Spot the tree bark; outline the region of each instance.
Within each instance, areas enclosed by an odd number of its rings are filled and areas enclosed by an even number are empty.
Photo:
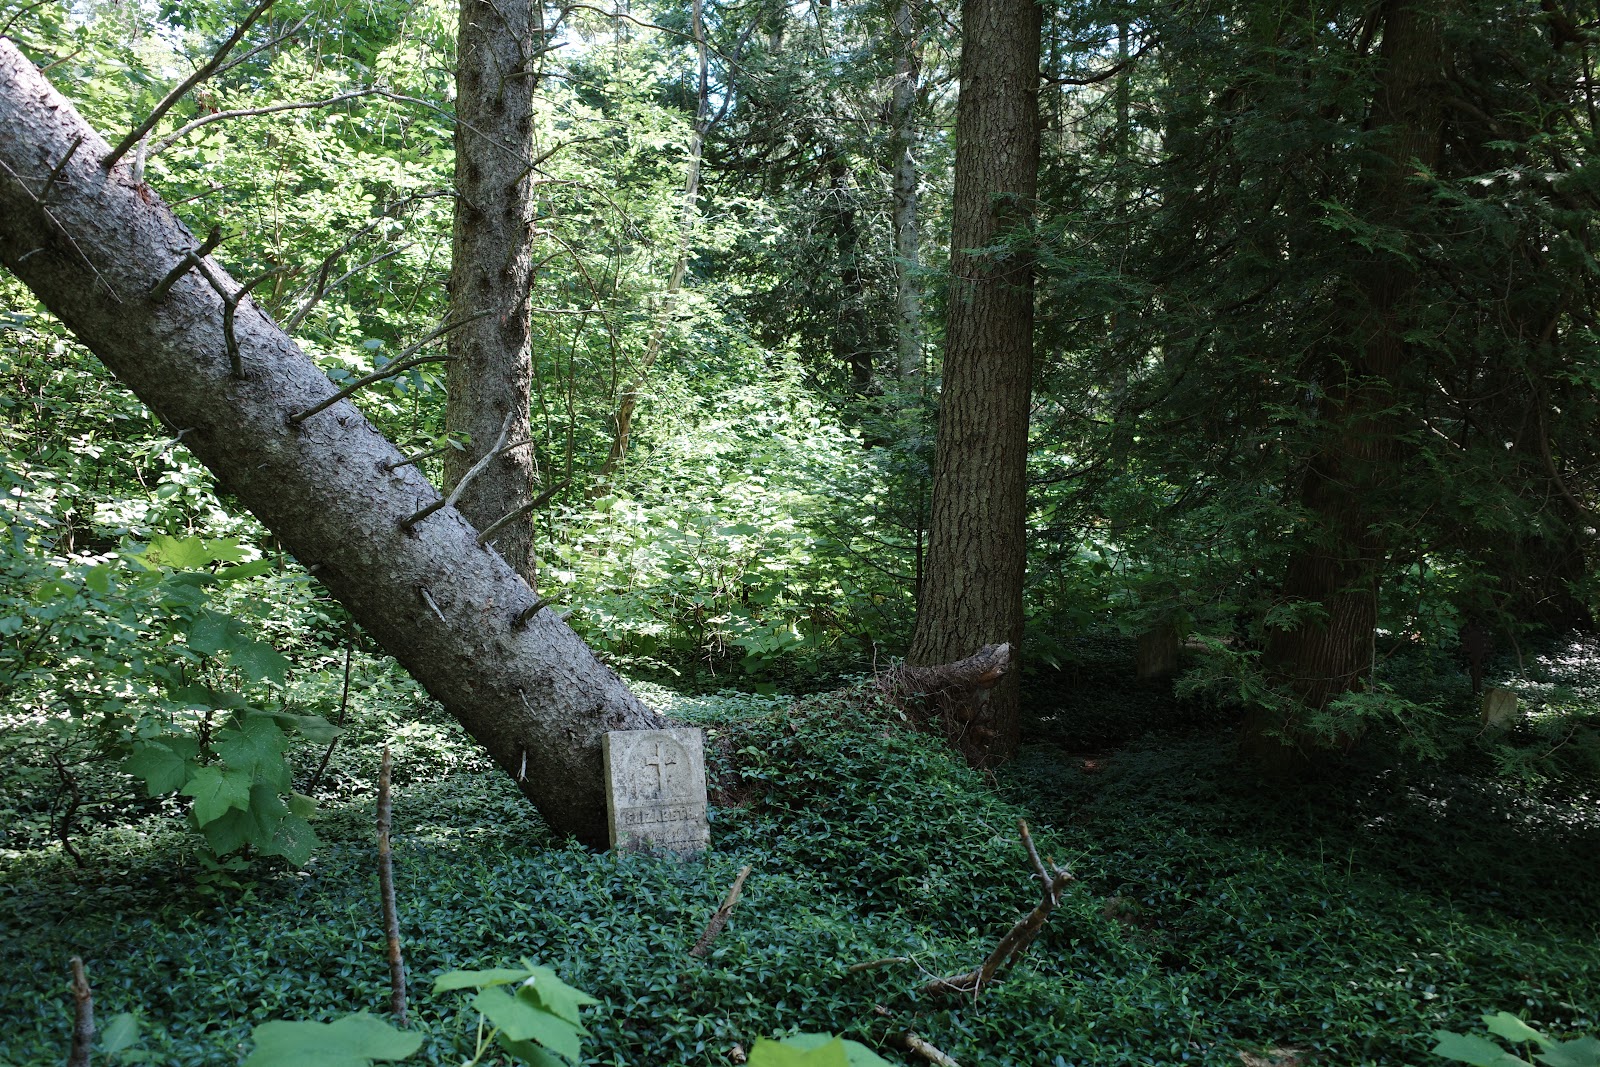
[[[1415,354],[1406,336],[1417,284],[1414,266],[1402,256],[1387,253],[1366,263],[1358,283],[1365,296],[1366,318],[1356,325],[1366,339],[1356,350],[1341,380],[1330,387],[1320,415],[1328,431],[1306,472],[1301,498],[1314,532],[1290,558],[1282,588],[1286,599],[1317,606],[1320,618],[1269,633],[1264,663],[1312,712],[1365,683],[1373,662],[1381,565],[1388,547],[1380,528],[1385,493],[1392,493],[1396,472],[1403,461],[1402,434],[1408,364]],[[1381,67],[1370,116],[1372,128],[1386,131],[1380,157],[1362,176],[1358,200],[1372,206],[1372,218],[1385,226],[1406,227],[1417,207],[1412,161],[1432,168],[1440,157],[1444,116],[1441,92],[1445,61],[1438,0],[1388,0],[1380,49]],[[1257,714],[1247,726],[1247,746],[1270,768],[1283,763],[1297,745],[1297,723]]]
[[[133,180],[126,165],[103,170],[107,144],[9,41],[0,42],[0,262],[28,286],[214,473],[484,747],[556,830],[603,848],[607,838],[599,743],[605,730],[655,727],[660,722],[553,612],[542,610],[521,621],[535,593],[456,510],[447,507],[412,525],[405,521],[441,495],[346,399],[294,425],[287,419],[337,392],[331,382],[248,297],[238,301],[230,338],[224,334],[224,300],[199,270],[189,270],[157,301],[151,294],[171,268],[200,244],[148,187]],[[204,270],[230,295],[241,288],[209,257]],[[43,184],[60,167],[49,191]]]
[[[1025,552],[1026,463],[1033,332],[1033,269],[1030,251],[1015,244],[996,251],[997,237],[1026,225],[1036,198],[1040,142],[1038,112],[1041,9],[1033,0],[964,0],[947,338],[939,416],[927,568],[908,663],[926,665],[952,662],[980,645],[1004,642],[1016,649],[1022,637]],[[963,737],[961,749],[974,764],[989,765],[1013,756],[1020,741],[1019,688],[1016,676],[1008,672]]]
[[[460,321],[485,310],[491,313],[454,331],[447,342],[452,359],[447,372],[446,431],[469,441],[466,448],[445,453],[446,484],[454,485],[502,440],[511,446],[473,478],[455,505],[480,530],[521,508],[528,511],[495,532],[494,543],[507,562],[533,586],[536,582],[531,503],[535,479],[529,403],[532,377],[529,306],[532,279],[533,175],[533,100],[544,40],[541,0],[462,0],[459,14],[455,145],[455,197],[450,299],[452,320]]]

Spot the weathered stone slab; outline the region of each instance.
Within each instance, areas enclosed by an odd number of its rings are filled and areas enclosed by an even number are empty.
[[[604,737],[603,748],[611,848],[620,850],[663,849],[683,853],[698,853],[709,847],[703,732],[695,727],[664,730],[609,731]]]
[[[1493,729],[1502,730],[1511,727],[1519,719],[1518,700],[1515,692],[1502,688],[1490,688],[1484,691],[1481,701],[1481,721],[1483,729]]]

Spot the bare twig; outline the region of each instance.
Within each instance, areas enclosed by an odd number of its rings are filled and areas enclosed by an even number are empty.
[[[386,365],[381,369],[361,378],[309,408],[289,416],[287,420],[290,425],[297,425],[314,415],[329,408],[367,386],[394,376],[418,366],[431,363],[450,362],[452,357],[445,355],[433,355],[397,360]]]
[[[1018,823],[1021,839],[1029,858],[1042,885],[1046,897],[1052,897],[1052,879],[1038,853],[1025,820],[1019,818]]]
[[[519,612],[512,620],[512,628],[519,630],[525,628],[533,617],[550,605],[550,600],[540,597],[531,605]]]
[[[35,2],[27,4],[14,13],[0,29],[0,36],[7,36],[15,23],[24,15],[38,7],[50,2],[52,0],[35,0]]]
[[[338,278],[330,282],[323,281],[288,321],[283,328],[287,333],[295,330],[328,293],[342,286],[344,282],[362,272],[415,246],[416,242],[406,242],[370,258],[345,272]],[[330,268],[334,259],[324,261],[323,270]],[[335,254],[335,258],[348,249],[349,245]],[[362,235],[369,231],[370,227],[362,231]]]
[[[92,992],[87,980],[84,966],[80,957],[74,956],[69,959],[72,975],[72,989],[75,1005],[75,1018],[68,1067],[90,1067],[95,1033]]]
[[[528,503],[517,508],[493,522],[489,527],[480,533],[478,540],[479,546],[486,546],[495,534],[507,524],[525,515],[546,505],[560,492],[570,484],[570,480],[564,480],[546,489]]]
[[[419,594],[425,603],[440,621],[444,625],[448,626],[448,620],[426,587],[420,586],[418,588]]]
[[[391,762],[389,747],[384,745],[380,767],[377,820],[380,892],[391,982],[391,1012],[397,1025],[403,1028],[407,1026],[406,981],[399,929],[392,867],[390,770]]]
[[[915,962],[911,957],[896,956],[861,962],[850,965],[846,972],[852,974],[880,968],[891,965],[904,964],[911,964]]]
[[[193,269],[220,244],[223,239],[219,228],[213,227],[199,247],[184,255],[150,293],[152,302],[159,302],[185,273]]]
[[[469,484],[499,456],[517,412],[514,408],[508,412],[494,444],[475,464],[464,473],[448,495],[426,506],[401,522],[401,526],[408,529],[429,516],[444,508],[453,507]]]
[[[237,379],[244,377],[241,352],[234,330],[236,312],[240,301],[256,286],[263,281],[280,274],[282,270],[273,270],[260,275],[244,284],[231,296],[224,296],[223,330],[227,354],[229,359],[232,376]]]
[[[84,134],[79,134],[72,142],[67,151],[56,165],[46,180],[39,198],[40,204],[48,204],[55,185],[61,174],[84,140]]]
[[[344,658],[343,677],[339,714],[336,726],[343,727],[347,714],[352,664],[353,641],[354,633],[350,634],[351,641],[347,641]],[[330,741],[323,754],[316,770],[304,791],[308,796],[313,795],[327,767],[338,741],[337,736]],[[350,630],[355,631],[353,622]]]
[[[704,932],[688,954],[693,957],[701,958],[708,952],[712,942],[725,927],[740,898],[743,884],[751,871],[750,865],[744,865],[738,871],[734,882],[723,902],[710,919]]]
[[[415,464],[446,453],[460,446],[452,441],[440,446],[414,453],[383,465],[383,470],[391,472],[401,467]]]
[[[368,87],[343,93],[323,100],[289,102],[253,108],[245,108],[214,112],[193,120],[154,144],[148,149],[147,156],[162,151],[195,130],[214,122],[237,118],[261,116],[291,110],[302,110],[333,106],[344,101],[376,94],[376,89]]]
[[[125,137],[100,163],[109,172],[124,154],[142,140],[159,122],[166,112],[195,86],[209,77],[220,67],[228,54],[260,16],[270,8],[276,0],[261,0],[257,5],[207,62],[166,96],[142,123]]]
[[[907,1049],[918,1054],[938,1067],[960,1067],[956,1060],[913,1032],[906,1032],[901,1039]]]
[[[951,993],[972,995],[974,1001],[1002,970],[1024,952],[1042,929],[1059,901],[1061,892],[1075,878],[1069,871],[1053,867],[1053,875],[1043,884],[1041,901],[1026,915],[1019,919],[999,941],[994,949],[979,967],[963,974],[930,980],[922,986],[923,991],[932,994]],[[1021,823],[1024,841],[1037,871],[1042,875],[1044,870],[1024,823]]]

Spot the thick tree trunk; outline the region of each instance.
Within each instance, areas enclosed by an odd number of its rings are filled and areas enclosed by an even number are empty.
[[[535,478],[529,406],[532,375],[529,310],[532,265],[533,183],[533,100],[544,37],[541,0],[462,0],[459,15],[455,147],[456,156],[453,255],[450,283],[452,319],[459,321],[488,312],[450,334],[446,413],[446,431],[470,440],[466,449],[446,452],[445,480],[453,486],[501,440],[502,454],[474,477],[456,503],[463,516],[483,530],[520,508],[528,511],[495,531],[494,542],[501,555],[531,584],[535,584],[533,489]]]
[[[1414,355],[1406,337],[1417,280],[1412,263],[1392,253],[1369,262],[1360,280],[1368,315],[1359,325],[1365,339],[1340,381],[1331,386],[1320,414],[1329,435],[1307,467],[1302,498],[1315,532],[1290,558],[1282,590],[1286,599],[1318,606],[1320,618],[1270,633],[1264,658],[1267,669],[1290,687],[1307,710],[1316,710],[1363,684],[1372,667],[1381,566],[1388,547],[1379,527],[1403,456],[1401,437],[1405,427],[1396,409],[1404,405],[1408,359]],[[1441,85],[1444,78],[1444,55],[1437,0],[1388,0],[1381,47],[1382,67],[1370,117],[1373,128],[1389,131],[1382,155],[1363,176],[1361,197],[1381,224],[1404,227],[1416,209],[1412,161],[1431,168],[1439,160],[1443,120]],[[1297,724],[1257,715],[1247,727],[1247,744],[1268,766],[1281,765],[1294,745]]]
[[[1035,0],[964,0],[949,307],[927,567],[908,663],[923,665],[950,663],[984,644],[1007,643],[1015,650],[1022,636],[1025,553],[1026,462],[1033,334],[1033,276],[1031,255],[1025,246],[989,252],[998,235],[1026,224],[1036,196],[1040,144],[1038,110],[1041,10]],[[1010,671],[971,722],[960,747],[974,763],[988,765],[1013,756],[1020,739],[1019,685]]]
[[[102,361],[169,425],[214,473],[489,752],[555,829],[602,847],[607,839],[599,741],[606,730],[655,727],[661,723],[552,611],[522,615],[537,602],[533,591],[456,510],[447,507],[412,525],[405,521],[440,495],[346,400],[293,425],[288,419],[336,393],[328,379],[247,297],[239,300],[231,331],[242,376],[233,374],[222,299],[197,269],[188,271],[158,300],[153,294],[170,270],[200,244],[148,187],[133,180],[125,163],[108,173],[99,165],[108,145],[10,42],[0,41],[0,263],[22,280]],[[230,296],[241,287],[208,258],[204,268]]]
[[[918,278],[920,237],[915,113],[920,80],[920,42],[915,11],[908,0],[901,0],[894,13],[895,71],[890,104],[892,159],[892,217],[897,265],[896,315],[897,335],[897,374],[901,387],[914,394],[919,387],[922,372],[923,344],[921,292]]]

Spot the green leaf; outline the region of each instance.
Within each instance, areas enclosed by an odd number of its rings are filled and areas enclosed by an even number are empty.
[[[111,588],[112,574],[112,567],[107,564],[99,564],[86,571],[83,577],[84,585],[92,591],[103,596],[109,594]]]
[[[197,537],[174,538],[166,535],[156,535],[151,540],[145,557],[154,556],[161,563],[178,570],[191,570],[203,567],[214,561],[204,541]]]
[[[422,1035],[404,1033],[389,1024],[366,1013],[343,1016],[332,1023],[273,1021],[256,1026],[251,1033],[257,1047],[242,1067],[363,1067],[377,1060],[392,1061],[406,1059],[418,1051],[422,1042]]]
[[[314,798],[298,793],[290,793],[286,802],[289,809],[292,814],[302,819],[310,819],[316,810],[317,803]]]
[[[232,582],[252,578],[273,571],[274,564],[272,560],[263,558],[255,561],[221,569],[216,573],[215,577],[218,582]]]
[[[108,1021],[99,1031],[95,1039],[98,1053],[108,1056],[113,1056],[131,1047],[138,1040],[139,1020],[133,1013],[121,1013]]]
[[[514,1057],[530,1067],[570,1067],[566,1061],[542,1048],[532,1041],[512,1041],[502,1033],[497,1038],[497,1042]]]
[[[572,1060],[578,1060],[580,1053],[580,1041],[576,1027],[529,1000],[509,994],[503,988],[489,988],[480,991],[473,1001],[473,1005],[512,1041],[531,1040]]]
[[[248,715],[236,726],[231,726],[218,732],[215,748],[229,767],[249,774],[258,781],[271,782],[284,789],[287,785],[288,771],[284,764],[283,755],[288,740],[270,715]]]
[[[303,817],[292,813],[283,817],[276,828],[270,850],[297,866],[304,866],[320,841],[311,827]]]
[[[173,792],[182,787],[189,778],[190,765],[185,759],[166,745],[158,742],[145,742],[136,744],[131,755],[123,762],[123,770],[145,782],[148,796],[153,797]]]
[[[799,1034],[786,1039],[780,1043],[790,1047],[811,1050],[823,1047],[836,1040],[842,1042],[850,1067],[892,1067],[894,1066],[863,1044],[849,1039],[836,1038],[828,1034]]]
[[[444,992],[470,988],[480,989],[523,981],[532,975],[531,969],[503,969],[468,971],[450,971],[438,977],[433,986],[433,993],[437,995]]]
[[[341,728],[334,725],[321,715],[314,714],[300,715],[284,712],[272,712],[273,718],[285,732],[292,730],[313,744],[328,744],[344,732]]]
[[[1434,1031],[1433,1036],[1437,1042],[1433,1050],[1433,1055],[1482,1067],[1532,1067],[1526,1061],[1509,1053],[1488,1039],[1478,1035],[1469,1035],[1448,1031]]]
[[[1554,1043],[1547,1046],[1547,1051],[1535,1055],[1535,1059],[1549,1067],[1600,1067],[1600,1040],[1587,1036],[1570,1041]]]
[[[212,611],[204,611],[191,624],[187,637],[188,646],[195,651],[205,655],[216,655],[230,648],[232,639],[231,628],[237,628],[237,624],[228,617]]]
[[[245,810],[249,805],[252,777],[248,774],[231,770],[224,772],[214,766],[200,767],[181,790],[182,794],[194,798],[193,810],[198,825],[202,828],[231,809]]]
[[[271,681],[284,686],[289,660],[270,645],[263,642],[252,640],[241,642],[232,649],[230,662],[252,681]]]
[[[793,1038],[780,1043],[762,1039],[757,1040],[750,1054],[748,1067],[849,1067],[848,1053],[842,1040],[822,1035],[824,1043],[808,1049],[795,1044]],[[818,1035],[801,1035],[807,1037]]]
[[[1547,1049],[1554,1044],[1551,1040],[1529,1026],[1518,1017],[1505,1011],[1490,1015],[1486,1014],[1482,1018],[1484,1025],[1490,1033],[1515,1043],[1536,1043]]]
[[[528,977],[519,991],[519,995],[526,997],[531,996],[541,1007],[578,1028],[579,1033],[586,1033],[580,1025],[579,1007],[601,1003],[597,999],[566,984],[549,968],[531,965]]]
[[[229,810],[224,815],[208,823],[201,829],[210,849],[218,856],[224,856],[244,846],[250,839],[251,818],[247,812],[240,810]]]

